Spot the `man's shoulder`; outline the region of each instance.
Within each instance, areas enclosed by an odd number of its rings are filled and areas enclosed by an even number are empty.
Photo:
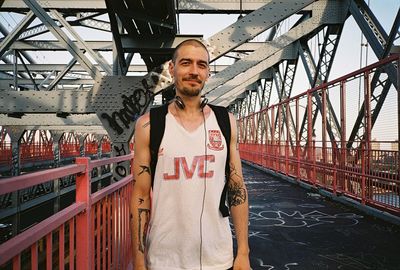
[[[136,129],[143,129],[147,128],[150,124],[150,116],[149,112],[148,112],[144,114],[137,119],[136,124]]]

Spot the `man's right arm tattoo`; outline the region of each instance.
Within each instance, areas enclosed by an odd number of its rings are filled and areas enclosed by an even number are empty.
[[[230,207],[240,205],[246,202],[247,198],[246,190],[244,186],[242,177],[239,175],[233,163],[231,161],[230,166],[230,174],[228,186],[228,202]]]
[[[139,248],[138,246],[140,252],[144,253],[145,249],[146,242],[150,216],[150,211],[149,209],[145,209],[139,208],[138,211],[138,234]]]

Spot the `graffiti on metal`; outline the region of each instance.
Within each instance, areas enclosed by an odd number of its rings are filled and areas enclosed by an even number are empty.
[[[118,181],[127,175],[127,174],[129,163],[125,161],[120,161],[122,162],[118,162],[114,170],[114,174],[113,179],[114,181]],[[115,157],[116,156],[120,156],[128,154],[125,148],[125,145],[121,143],[120,146],[114,145],[113,147]]]
[[[112,112],[111,115],[107,113],[103,112],[101,115],[102,118],[108,121],[109,126],[116,132],[119,134],[123,134],[124,128],[129,128],[129,124],[136,121],[138,117],[144,113],[149,105],[151,101],[153,96],[151,92],[139,88],[134,91],[131,95],[127,96],[124,94],[121,96],[123,108]]]

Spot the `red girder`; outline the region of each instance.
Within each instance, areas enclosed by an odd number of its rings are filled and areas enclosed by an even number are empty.
[[[108,136],[104,136],[102,142],[102,146],[101,146],[103,154],[104,153],[110,153],[111,151],[111,142],[109,137]]]
[[[65,158],[70,157],[79,156],[80,152],[80,147],[79,140],[76,134],[72,133],[65,133],[62,138],[60,142],[60,154],[61,158]]]

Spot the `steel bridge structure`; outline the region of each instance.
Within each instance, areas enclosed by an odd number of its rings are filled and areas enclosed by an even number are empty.
[[[174,95],[168,64],[175,46],[187,38],[200,39],[209,49],[212,75],[203,90],[210,103],[227,107],[237,118],[241,158],[246,161],[337,196],[345,196],[361,206],[370,207],[389,215],[400,216],[399,146],[400,128],[400,70],[400,11],[398,6],[390,26],[385,28],[365,0],[145,0],[0,0],[0,223],[14,224],[5,242],[0,247],[0,266],[11,262],[16,270],[27,259],[35,266],[44,257],[49,270],[57,257],[59,269],[67,265],[81,269],[118,269],[129,265],[129,221],[122,217],[127,211],[133,178],[131,172],[131,152],[135,121],[152,107],[169,101]],[[206,37],[200,34],[181,34],[184,16],[223,16],[227,14],[235,17],[231,24]],[[345,52],[343,32],[349,24],[362,35],[361,50],[372,52],[374,60],[361,66],[362,53],[348,57],[339,69],[347,70],[332,77],[338,55]],[[47,200],[54,200],[53,215],[37,228],[34,222],[25,225],[20,214]],[[55,230],[60,243],[58,256],[52,255],[52,234]],[[38,246],[45,241],[47,256],[38,252]],[[67,206],[62,199],[68,194],[74,198]],[[81,244],[72,236],[76,233],[85,240]],[[45,55],[49,60],[39,61],[37,55]],[[22,255],[25,248],[30,248],[30,255]],[[348,70],[345,65],[359,67]],[[67,241],[69,253],[64,251]]]

